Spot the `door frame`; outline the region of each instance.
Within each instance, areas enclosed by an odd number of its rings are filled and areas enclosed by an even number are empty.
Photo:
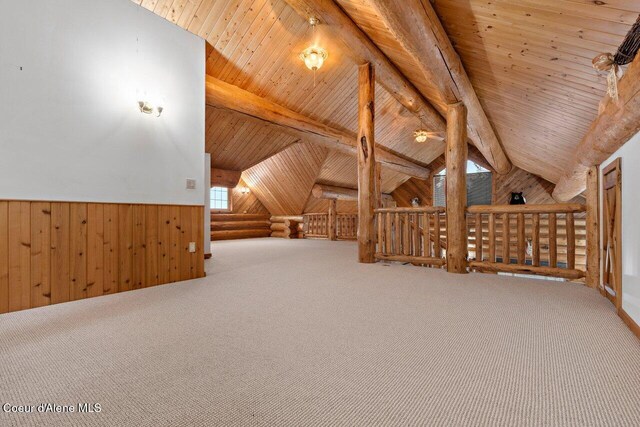
[[[622,183],[621,158],[618,157],[603,168],[602,173],[601,192],[602,190],[602,223],[603,231],[601,240],[603,265],[602,266],[602,284],[600,290],[602,294],[612,301],[618,311],[620,311],[622,306],[622,220]],[[613,215],[613,229],[610,229],[610,221],[607,196],[606,192],[611,189],[615,189],[615,205]],[[608,250],[612,246],[617,257],[618,258],[613,260],[614,265],[609,271],[606,264],[611,261]],[[605,289],[606,283],[604,281],[613,276],[614,281],[612,290],[614,295]],[[612,172],[617,174],[612,178],[606,179]],[[613,242],[609,243],[612,238]]]

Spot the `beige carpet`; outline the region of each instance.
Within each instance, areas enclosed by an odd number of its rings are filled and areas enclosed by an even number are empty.
[[[474,274],[462,276],[411,266],[358,265],[354,243],[260,239],[214,243],[214,259],[208,263],[208,278],[0,316],[0,402],[22,405],[100,403],[100,414],[0,414],[0,425],[101,425],[110,426],[347,425],[506,425],[640,426],[640,343],[615,314],[612,305],[593,290],[572,284]]]

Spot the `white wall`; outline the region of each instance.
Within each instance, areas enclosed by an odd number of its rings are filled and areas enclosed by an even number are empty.
[[[622,307],[625,311],[636,323],[640,325],[640,222],[638,218],[640,214],[640,197],[638,197],[638,187],[640,183],[640,139],[640,133],[638,133],[605,162],[601,166],[601,170],[616,158],[621,157],[622,181],[622,294]],[[601,211],[603,205],[601,201]]]
[[[128,0],[0,0],[0,169],[0,199],[197,204],[204,204],[204,101],[205,42]],[[165,109],[159,118],[140,113],[137,104],[139,97],[162,99]],[[197,190],[186,190],[186,178],[197,179]]]

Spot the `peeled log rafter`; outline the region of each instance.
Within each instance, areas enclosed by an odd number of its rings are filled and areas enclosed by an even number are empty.
[[[315,184],[312,190],[312,193],[315,198],[324,199],[333,199],[345,201],[358,201],[358,190],[349,188],[319,184]],[[382,194],[382,199],[384,200],[393,201],[393,197],[389,194]]]
[[[336,129],[279,105],[273,102],[213,77],[206,76],[206,104],[212,106],[236,112],[280,126],[294,132],[299,136],[310,141],[347,154],[356,155],[356,134],[345,130]],[[426,179],[430,176],[430,172],[427,168],[412,161],[399,156],[380,146],[378,150],[377,160],[389,168],[407,175],[419,178]]]
[[[451,104],[463,102],[468,111],[468,134],[470,139],[496,171],[501,175],[510,172],[511,165],[487,117],[461,61],[431,4],[427,1],[415,0],[404,0],[397,2],[386,0],[371,0],[380,13],[381,17],[403,48],[415,59],[419,69],[427,80],[431,81],[437,89],[445,103]]]
[[[590,127],[586,135],[581,141],[575,151],[575,156],[566,174],[561,177],[552,193],[555,200],[562,201],[567,201],[583,192],[587,185],[587,176],[591,167],[600,165],[636,134],[640,131],[640,55],[638,55],[628,68],[626,72],[618,84],[619,101],[614,101],[607,95],[602,102],[601,112]]]
[[[315,0],[285,0],[296,12],[306,20],[313,16],[319,19],[321,23],[329,26],[333,31],[332,33],[343,46],[343,51],[353,59],[356,64],[361,65],[370,62],[376,69],[376,75],[381,86],[409,111],[417,117],[432,131],[444,132],[446,128],[443,118],[387,57],[338,5],[334,0],[319,1]],[[382,161],[382,150],[378,150],[376,161]]]

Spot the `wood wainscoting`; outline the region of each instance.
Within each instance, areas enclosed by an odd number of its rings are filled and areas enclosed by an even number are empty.
[[[155,205],[25,201],[0,201],[0,313],[21,310],[196,278],[204,277],[203,227],[203,206]],[[196,242],[196,253],[189,252],[189,242]]]

